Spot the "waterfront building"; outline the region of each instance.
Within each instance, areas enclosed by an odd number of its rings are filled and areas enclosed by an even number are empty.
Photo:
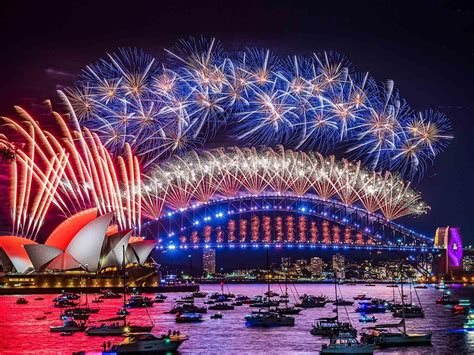
[[[337,279],[338,278],[343,279],[345,278],[345,260],[344,256],[338,253],[334,255],[333,254],[332,260],[333,270],[336,274]]]
[[[216,273],[216,250],[214,249],[204,249],[203,252],[203,273],[212,275]]]
[[[312,257],[310,260],[310,265],[309,267],[311,274],[312,277],[318,277],[322,275],[323,269],[324,264],[322,259],[319,257]]]

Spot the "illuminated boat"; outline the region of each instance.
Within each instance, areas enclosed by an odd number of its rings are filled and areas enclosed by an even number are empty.
[[[316,323],[314,323],[312,328],[310,332],[312,335],[323,336],[329,336],[341,333],[350,333],[356,336],[358,331],[349,323],[345,322],[340,322],[336,316],[332,318],[319,318]]]
[[[192,313],[207,313],[207,308],[205,307],[200,307],[196,306],[193,304],[182,304],[171,309],[168,313],[174,314],[179,313],[189,312]]]
[[[329,344],[323,344],[321,350],[320,354],[373,354],[375,348],[375,344],[368,344],[359,342],[355,336],[350,333],[339,333],[337,336],[331,337]]]
[[[425,316],[423,308],[419,306],[415,305],[409,305],[397,310],[393,312],[393,316],[399,318],[404,318],[402,317],[409,318],[424,318]]]
[[[101,292],[101,296],[99,296],[99,299],[118,299],[122,298],[122,295],[120,293],[116,293],[110,290],[104,290],[102,291]]]
[[[307,308],[320,308],[325,307],[325,306],[327,302],[327,298],[324,296],[317,297],[311,296],[305,296],[300,303],[295,304],[296,307]]]
[[[438,299],[436,301],[437,304],[448,305],[455,305],[459,303],[459,300],[458,300],[451,298],[449,291],[445,293]]]
[[[432,333],[416,334],[410,334],[406,332],[405,320],[403,318],[400,323],[394,324],[382,324],[369,328],[373,332],[363,334],[361,341],[381,347],[415,346],[431,345]],[[397,328],[399,331],[389,331],[388,328]]]
[[[356,312],[363,313],[385,313],[387,309],[386,309],[385,305],[381,304],[376,304],[365,302],[361,302],[357,308],[356,307]]]
[[[154,303],[154,302],[151,298],[138,295],[136,295],[131,297],[125,305],[126,308],[139,308],[152,307]]]
[[[172,336],[168,337],[166,336],[156,337],[155,335],[147,333],[133,333],[128,335],[126,339],[120,343],[112,346],[109,351],[112,353],[173,353],[177,351],[182,342],[188,339],[186,336]]]
[[[364,323],[371,323],[376,322],[377,318],[376,320],[375,316],[370,317],[366,315],[361,315],[360,319],[359,317],[359,322]]]
[[[126,321],[126,315],[116,317],[98,321],[101,322],[110,322],[108,323],[103,323],[99,326],[92,326],[88,327],[85,331],[86,335],[91,336],[99,336],[120,335],[132,333],[147,332],[151,331],[154,325],[133,325]]]
[[[204,320],[201,313],[197,313],[186,312],[182,313],[177,314],[176,318],[176,322],[179,323],[193,323],[200,322],[204,321]]]

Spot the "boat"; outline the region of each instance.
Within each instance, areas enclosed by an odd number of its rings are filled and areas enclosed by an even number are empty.
[[[125,303],[125,307],[128,308],[139,308],[152,307],[154,303],[154,302],[151,298],[142,296],[140,295],[134,295]]]
[[[120,293],[116,293],[110,290],[104,290],[102,291],[101,292],[101,296],[99,296],[99,299],[118,299],[122,298],[122,295]]]
[[[209,318],[214,319],[222,319],[223,317],[224,316],[220,313],[218,313],[211,315],[211,317]]]
[[[64,299],[71,300],[76,300],[80,299],[80,296],[76,294],[72,293],[62,293],[61,295],[53,299],[53,302],[58,302],[56,301]]]
[[[78,303],[72,301],[72,300],[65,299],[61,299],[57,301],[56,301],[54,305],[54,307],[61,308],[71,307],[75,307],[78,306]]]
[[[43,314],[50,314],[53,312],[51,311],[47,311],[43,312]]]
[[[216,303],[215,305],[211,305],[209,308],[209,310],[217,310],[221,311],[226,310],[234,310],[234,306],[230,305],[229,305],[226,303]]]
[[[455,305],[459,303],[459,300],[458,300],[451,298],[450,293],[449,291],[445,293],[438,299],[436,301],[437,304],[448,305]]]
[[[33,299],[36,301],[40,301],[45,299],[42,297],[38,297]]]
[[[187,337],[183,336],[167,336],[163,335],[159,337],[149,333],[131,333],[121,342],[111,347],[108,352],[113,353],[164,353],[172,353],[176,352],[183,341],[187,340]]]
[[[64,320],[63,321],[63,325],[59,326],[50,326],[50,332],[81,332],[86,330],[86,326],[84,322],[79,322],[79,323],[71,319],[66,319]]]
[[[298,314],[303,310],[300,308],[290,306],[286,306],[284,307],[277,307],[272,310],[279,313],[279,314],[286,315],[296,315]]]
[[[176,300],[175,302],[178,303],[193,303],[194,301],[194,297],[192,296],[186,296]]]
[[[374,344],[380,347],[393,347],[406,346],[427,345],[431,345],[431,341],[432,333],[416,334],[417,333],[411,334],[407,333],[406,328],[406,318],[404,310],[405,309],[403,287],[403,282],[401,282],[402,315],[402,319],[399,323],[393,324],[380,324],[370,328],[373,332],[363,334],[362,340],[367,343]],[[389,331],[390,328],[396,328],[396,331]]]
[[[269,290],[265,292],[264,295],[268,297],[277,297],[280,295],[272,290]]]
[[[107,323],[103,323],[99,326],[92,326],[88,327],[85,331],[86,335],[91,336],[110,336],[114,335],[118,336],[130,333],[144,332],[148,332],[152,330],[153,325],[132,325],[130,322],[126,323],[126,315],[116,317],[112,318],[98,321],[99,322],[109,322]]]
[[[340,333],[351,333],[355,337],[357,334],[357,330],[351,325],[349,317],[349,322],[339,322],[339,308],[338,289],[337,276],[334,270],[334,281],[335,301],[336,309],[335,307],[336,316],[331,318],[320,318],[314,323],[310,332],[312,335],[329,336],[334,336]]]
[[[207,313],[207,308],[205,307],[200,307],[196,306],[193,304],[182,304],[171,309],[168,313],[174,314],[179,313],[187,312],[196,313]]]
[[[234,300],[240,302],[244,303],[245,302],[251,300],[250,297],[243,295],[237,295]]]
[[[201,313],[194,313],[188,312],[184,312],[182,313],[178,313],[176,317],[176,322],[179,323],[191,323],[200,322],[204,321],[204,320]]]
[[[127,314],[123,314],[115,317],[98,321],[100,325],[88,327],[85,332],[87,336],[98,336],[121,335],[131,333],[150,332],[153,328],[154,324],[148,314],[151,324],[149,325],[139,325],[131,324],[131,322],[127,322]],[[122,278],[123,290],[123,301],[122,308],[127,308],[146,307],[153,304],[153,300],[147,297],[143,297],[138,295],[132,296],[128,302],[126,302],[126,284],[125,261],[125,246],[123,246]]]
[[[16,304],[22,305],[27,304],[28,304],[28,302],[25,298],[21,297],[16,300]]]
[[[474,330],[474,309],[470,309],[467,315],[466,316],[465,322],[463,326],[464,330],[466,331],[470,331]]]
[[[213,300],[207,300],[202,303],[206,304],[213,304],[217,303]]]
[[[192,297],[197,298],[204,298],[208,295],[206,294],[208,293],[202,292],[196,291],[198,292],[194,292],[192,295]]]
[[[314,323],[312,328],[310,332],[312,335],[325,336],[330,336],[339,333],[339,332],[352,333],[354,336],[357,335],[357,331],[350,323],[346,322],[340,322],[336,316],[332,318],[320,318]]]
[[[320,354],[373,354],[375,348],[375,344],[368,344],[359,342],[353,334],[349,333],[339,333],[339,334],[331,338],[329,344],[323,344],[321,350]]]
[[[354,302],[352,301],[350,301],[342,299],[337,299],[334,303],[333,301],[333,305],[340,306],[350,306],[354,304]]]
[[[452,310],[454,314],[461,315],[469,314],[471,307],[471,305],[470,300],[462,299],[461,299],[457,305],[454,305]]]
[[[447,289],[447,287],[445,283],[444,284],[444,280],[441,279],[438,284],[435,285],[435,289]]]
[[[374,287],[377,285],[370,283],[369,284],[365,284],[366,287]]]
[[[427,286],[423,284],[418,284],[420,285],[415,285],[414,288],[419,289],[425,289],[429,288]]]
[[[300,303],[295,304],[296,307],[307,308],[320,308],[325,307],[326,303],[328,302],[326,298],[324,296],[316,297],[308,295],[304,297]]]
[[[246,326],[249,327],[271,327],[290,326],[294,326],[295,322],[295,318],[284,315],[277,312],[268,311],[264,311],[252,312],[252,314],[245,316]]]
[[[125,308],[123,307],[119,309],[116,313],[118,315],[128,315],[130,314],[128,310]]]
[[[155,301],[158,300],[163,300],[167,299],[167,296],[161,293],[159,293],[155,295]]]
[[[231,303],[232,306],[241,306],[244,304],[242,302],[238,301]]]
[[[35,317],[35,320],[42,320],[46,319],[46,316],[39,316]]]
[[[390,284],[385,287],[388,287],[396,288],[399,286],[395,284]]]
[[[370,317],[366,315],[361,315],[359,319],[359,322],[363,323],[376,322],[377,318],[376,320],[375,316]]]
[[[371,300],[372,298],[367,296],[366,294],[360,294],[356,296],[355,295],[354,300]]]
[[[393,316],[399,318],[404,318],[402,317],[409,318],[423,318],[425,317],[424,310],[420,307],[416,305],[409,305],[397,310],[393,312]]]
[[[376,304],[365,302],[361,302],[357,308],[356,307],[356,312],[367,314],[365,313],[385,313],[387,309],[386,309],[385,305],[381,304]]]
[[[66,310],[65,310],[61,316],[62,317],[71,317],[76,320],[86,320],[89,318],[90,314],[95,314],[99,312],[99,309],[83,308],[70,308]]]

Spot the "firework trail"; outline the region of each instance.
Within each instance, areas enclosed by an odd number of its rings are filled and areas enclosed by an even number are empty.
[[[128,143],[148,170],[170,156],[183,153],[211,141],[220,128],[230,135],[235,144],[248,146],[259,145],[274,147],[281,144],[292,149],[318,150],[325,155],[340,147],[344,148],[352,158],[359,159],[371,169],[396,171],[408,178],[421,177],[429,164],[447,145],[452,138],[450,123],[444,115],[428,110],[420,113],[412,110],[396,91],[392,80],[380,85],[368,74],[355,72],[344,57],[334,53],[324,53],[307,58],[297,56],[278,58],[266,49],[249,49],[237,53],[225,54],[221,45],[214,39],[200,39],[181,41],[173,48],[166,51],[167,57],[164,63],[138,50],[122,50],[86,67],[79,81],[66,92],[72,109],[81,123],[98,134],[108,149],[114,153],[123,153]]]

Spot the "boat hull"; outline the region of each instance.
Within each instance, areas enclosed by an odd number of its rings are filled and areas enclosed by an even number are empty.
[[[356,344],[358,345],[344,346],[340,346],[338,345],[325,347],[321,350],[320,354],[374,354],[375,344]]]
[[[153,341],[140,343],[128,344],[122,344],[116,345],[111,348],[111,352],[120,353],[163,353],[176,352],[181,343],[181,342],[168,341],[164,340]]]

